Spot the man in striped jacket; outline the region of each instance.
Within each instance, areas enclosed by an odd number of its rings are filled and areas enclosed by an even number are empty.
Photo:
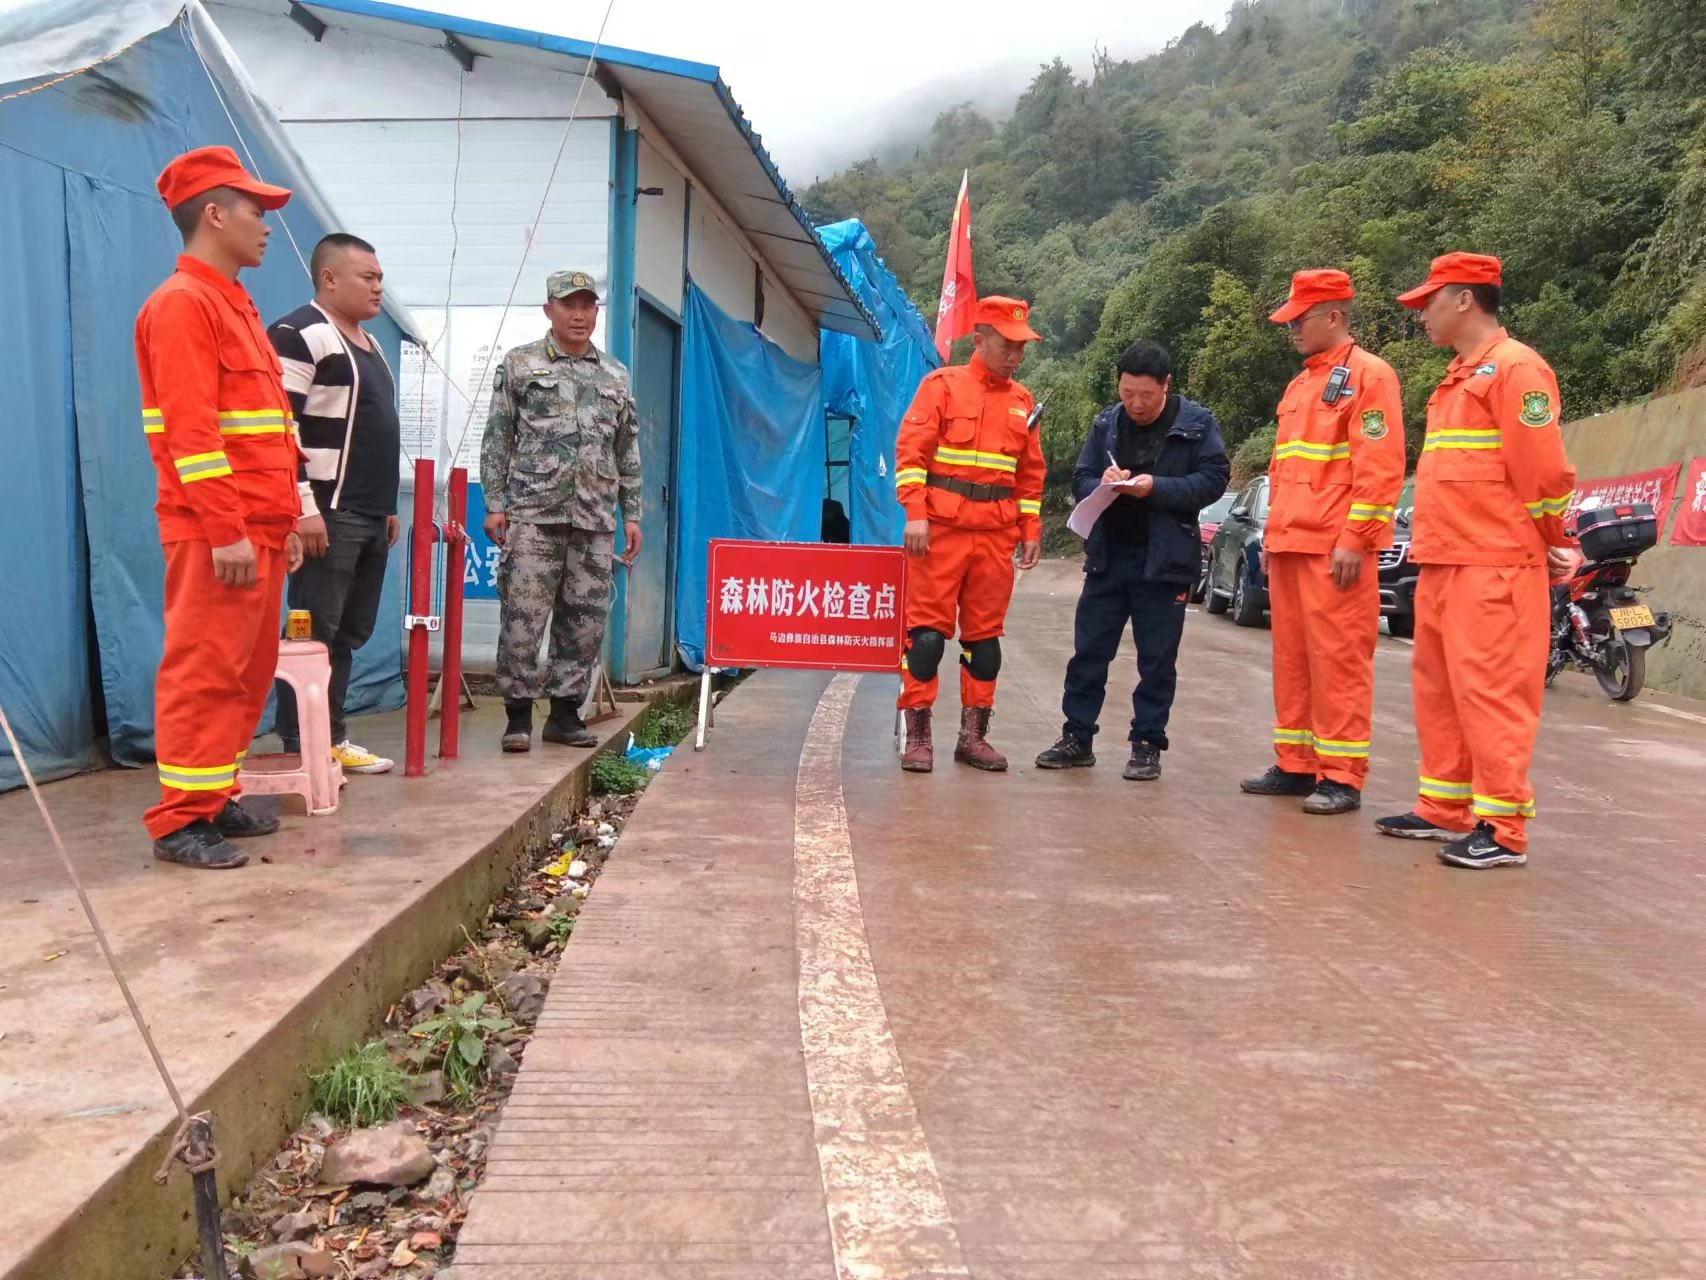
[[[344,709],[354,652],[368,640],[376,625],[390,547],[398,537],[400,430],[395,381],[377,342],[361,326],[381,313],[383,274],[373,246],[353,235],[334,233],[319,241],[309,262],[316,289],[314,300],[272,324],[267,334],[282,363],[284,385],[296,416],[304,458],[300,479],[306,561],[289,581],[289,606],[310,611],[313,637],[328,646],[332,672],[328,694],[333,752],[346,772],[383,773],[394,763],[349,740]],[[290,685],[277,683],[277,730],[288,752],[299,750],[298,708]]]

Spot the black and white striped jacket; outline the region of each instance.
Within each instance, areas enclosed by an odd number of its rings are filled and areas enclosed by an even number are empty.
[[[346,338],[327,314],[312,301],[276,321],[266,331],[282,364],[282,380],[293,407],[304,461],[298,471],[304,516],[338,508],[348,465],[348,453],[360,390],[358,369]],[[390,371],[377,340],[372,341],[373,350]]]

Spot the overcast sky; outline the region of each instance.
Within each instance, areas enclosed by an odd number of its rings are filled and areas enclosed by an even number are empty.
[[[1010,81],[1016,92],[1034,68],[1058,55],[1086,70],[1096,42],[1120,56],[1134,56],[1159,47],[1198,20],[1221,23],[1229,0],[1143,0],[1131,5],[1099,0],[985,0],[980,4],[946,4],[923,0],[870,0],[842,6],[799,0],[615,0],[604,39],[610,44],[717,65],[792,186],[803,189],[812,178],[870,150],[892,127],[895,110],[933,115],[934,107],[914,105],[939,89],[951,100]],[[606,0],[570,0],[547,6],[535,0],[420,0],[419,7],[592,41],[596,35]]]

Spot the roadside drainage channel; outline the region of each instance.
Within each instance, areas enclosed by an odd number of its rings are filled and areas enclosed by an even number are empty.
[[[583,776],[577,801],[519,852],[515,874],[481,915],[477,927],[461,926],[462,946],[437,966],[431,978],[383,1010],[379,1036],[345,1054],[315,1079],[312,1102],[338,1115],[312,1110],[223,1212],[227,1267],[244,1280],[422,1280],[448,1269],[469,1198],[482,1178],[490,1139],[576,919],[654,770],[663,763],[657,748],[674,745],[692,731],[694,707],[668,691],[613,737],[608,749],[576,769]],[[183,1280],[203,1280],[198,1258],[174,1273]],[[630,729],[639,741],[635,761],[623,758]]]

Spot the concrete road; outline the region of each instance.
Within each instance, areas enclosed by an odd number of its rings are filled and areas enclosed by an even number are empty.
[[[677,753],[640,808],[571,943],[463,1235],[456,1280],[763,1280],[975,1277],[979,1280],[1641,1280],[1706,1275],[1706,748],[1706,708],[1655,698],[1617,707],[1579,680],[1550,693],[1535,777],[1540,811],[1529,867],[1478,873],[1441,868],[1431,848],[1377,837],[1369,818],[1408,807],[1416,781],[1405,644],[1382,640],[1369,805],[1362,816],[1309,819],[1292,802],[1240,796],[1237,779],[1269,763],[1268,635],[1192,611],[1167,772],[1153,785],[1121,780],[1130,654],[1117,666],[1103,762],[1094,770],[1043,774],[1028,763],[1055,735],[1077,572],[1052,563],[1028,577],[1016,599],[993,739],[1016,763],[1005,777],[947,764],[954,707],[943,706],[934,776],[901,775],[892,748],[893,680],[763,672],[732,696],[707,754]]]

